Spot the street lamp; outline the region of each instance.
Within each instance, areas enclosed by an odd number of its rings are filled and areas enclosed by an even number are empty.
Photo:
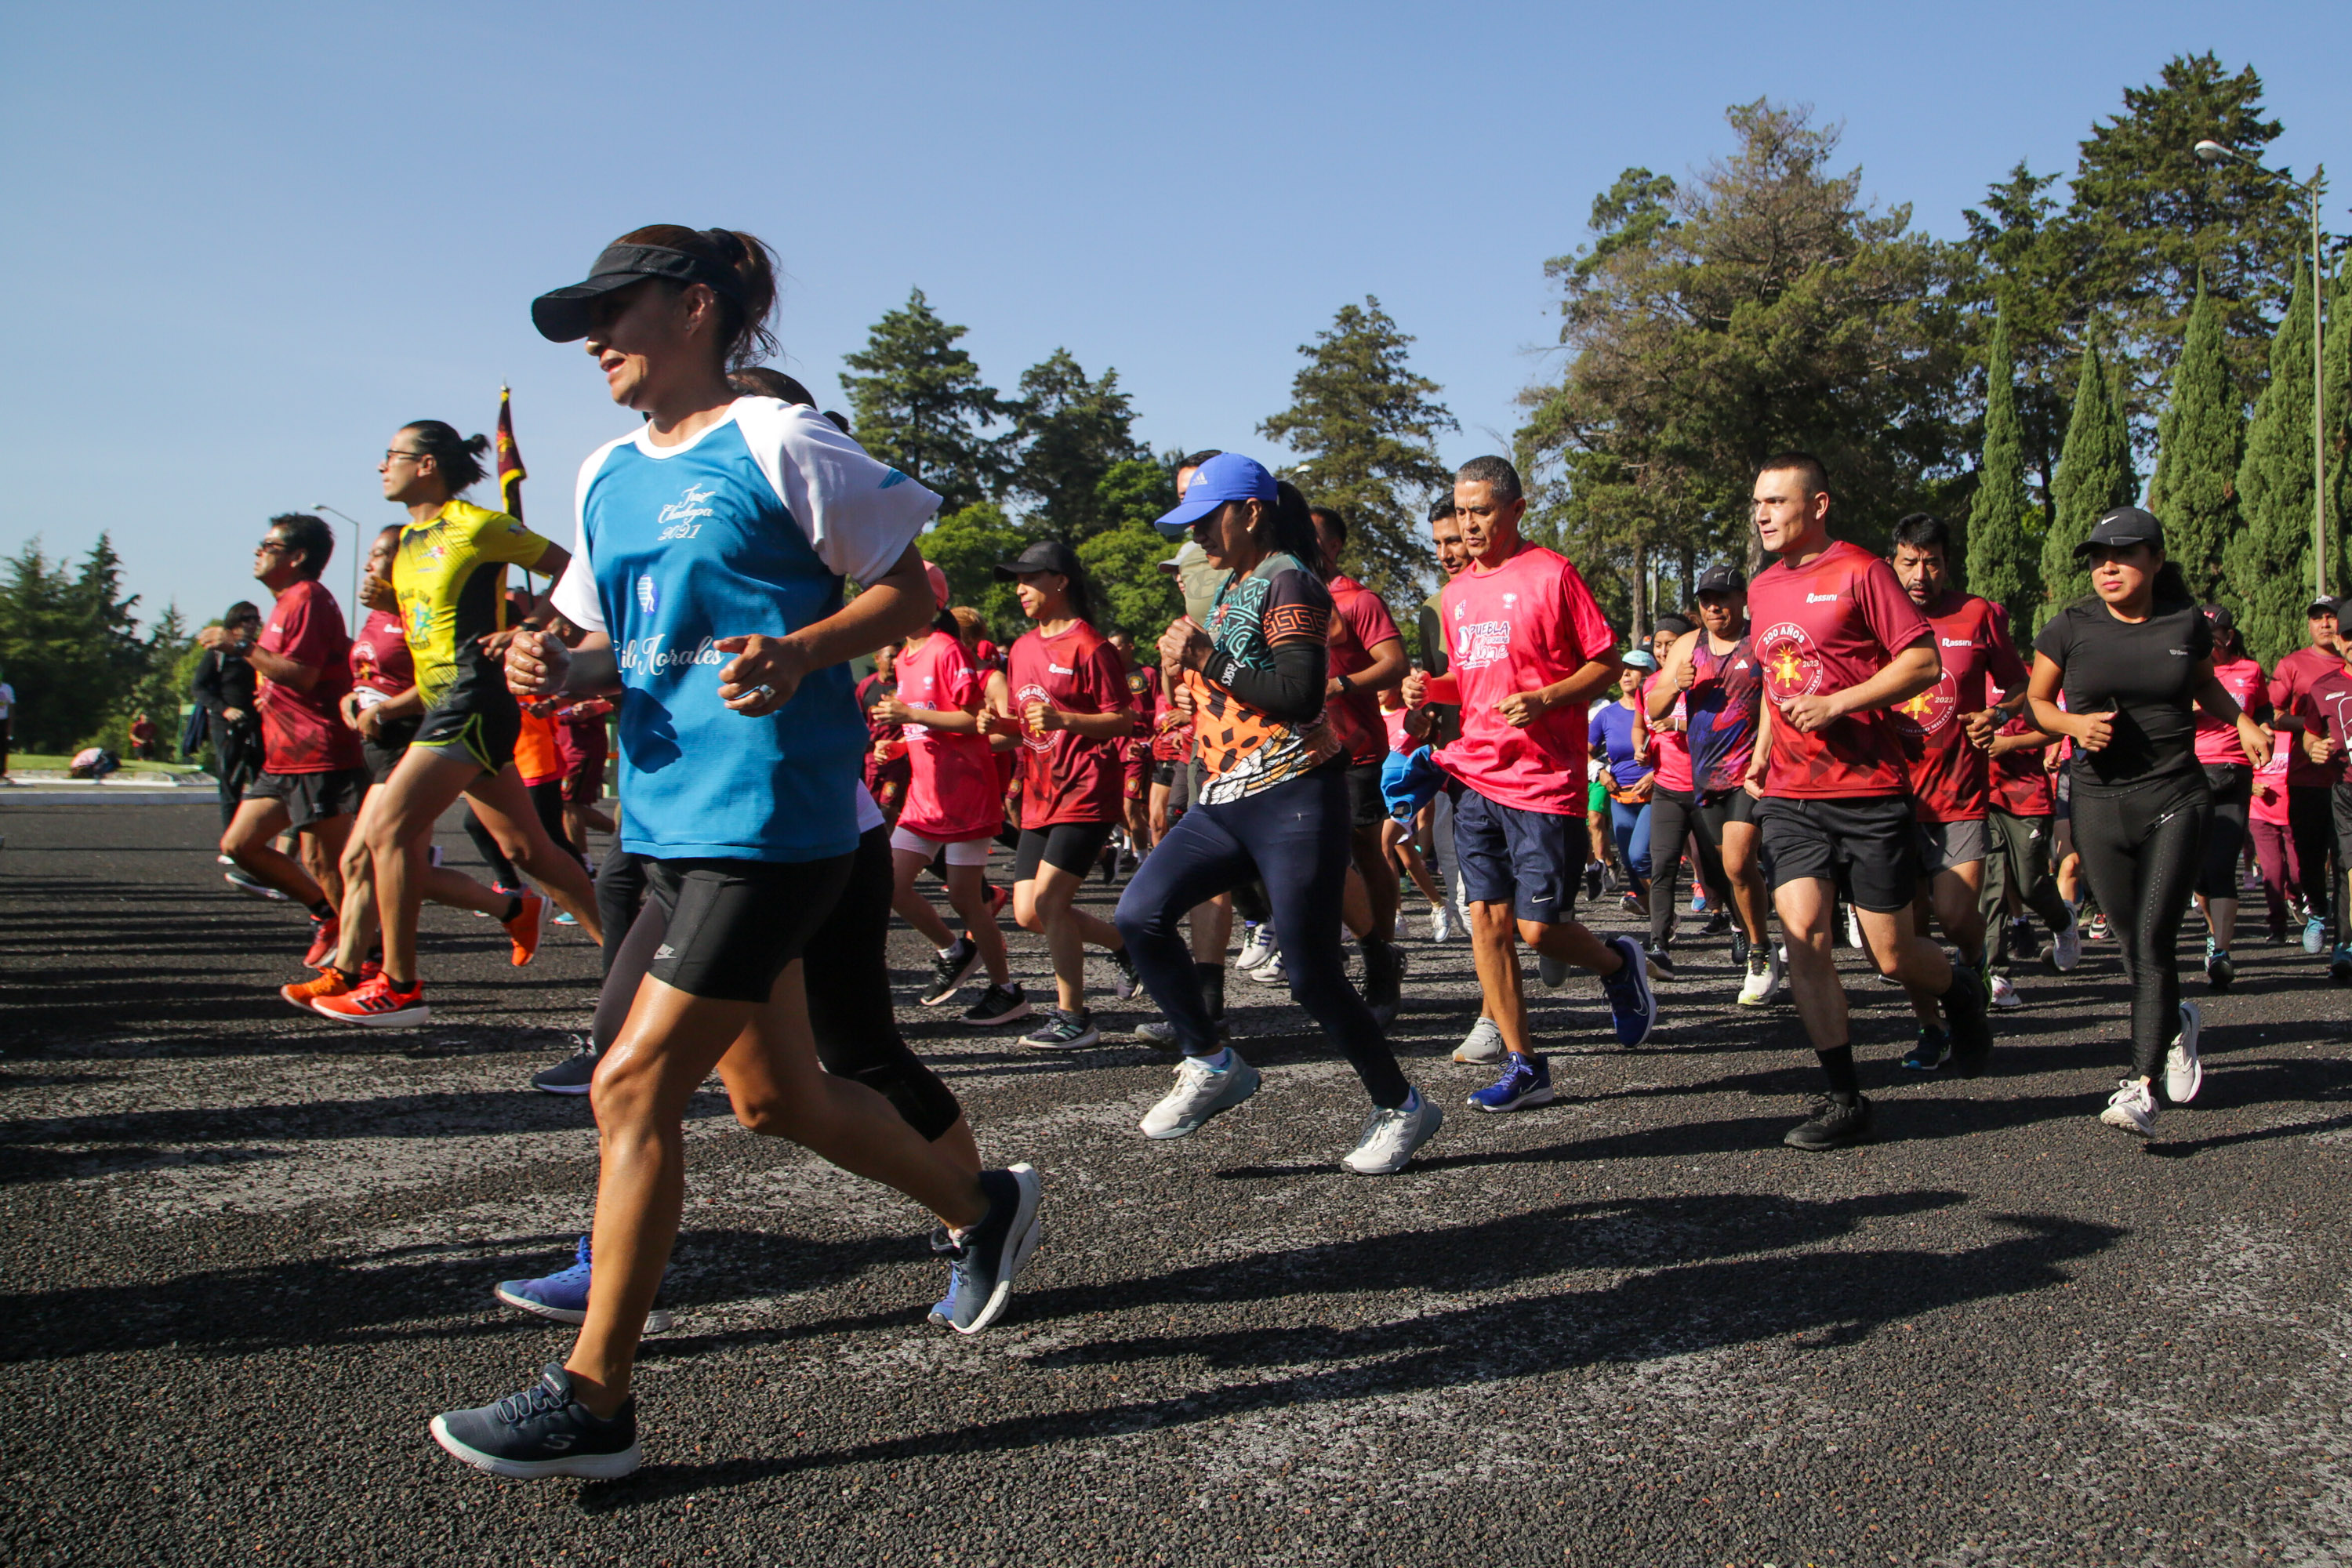
[[[314,510],[329,513],[352,524],[354,530],[354,542],[352,556],[352,563],[351,626],[354,633],[364,619],[358,595],[361,565],[364,555],[363,543],[365,526],[357,520],[325,503],[314,503]]]
[[[2320,226],[2320,189],[2324,177],[2324,165],[2317,165],[2309,182],[2295,182],[2288,174],[2264,167],[2256,158],[2208,138],[2194,143],[2194,156],[2210,167],[2232,162],[2307,191],[2311,218],[2313,274],[2314,465],[2315,507],[2313,528],[2315,596],[2327,597],[2327,568],[2325,394],[2325,367],[2323,353],[2323,320],[2326,297],[2323,278],[2322,232]]]

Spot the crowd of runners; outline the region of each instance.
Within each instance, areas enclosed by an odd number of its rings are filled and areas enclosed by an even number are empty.
[[[2352,981],[2352,944],[2328,945],[2352,848],[2352,652],[2332,600],[2310,605],[2309,645],[2266,672],[2242,651],[2228,611],[2189,596],[2149,512],[2111,510],[2081,548],[2094,587],[2021,647],[2000,607],[1955,587],[1950,530],[1925,514],[1901,519],[1884,558],[1836,535],[1834,475],[1800,451],[1759,465],[1751,515],[1768,567],[1711,566],[1643,647],[1626,644],[1569,559],[1524,537],[1521,476],[1496,456],[1465,463],[1427,519],[1441,588],[1412,610],[1416,659],[1388,602],[1340,570],[1349,521],[1240,452],[1202,451],[1179,464],[1162,564],[1184,606],[1150,647],[1102,631],[1098,586],[1066,543],[1041,539],[998,566],[1029,626],[1004,650],[919,549],[940,498],[869,456],[795,381],[771,369],[773,262],[751,236],[662,225],[627,234],[530,311],[544,338],[584,345],[635,427],[583,464],[568,546],[467,500],[488,444],[432,419],[395,429],[379,465],[384,496],[409,511],[369,552],[355,637],[320,581],[334,539],[317,517],[274,517],[254,556],[268,610],[242,603],[207,630],[197,683],[220,763],[227,876],[309,913],[309,949],[284,1000],[331,1022],[410,1027],[427,1017],[417,925],[425,900],[500,920],[520,966],[538,954],[552,909],[603,947],[604,980],[586,1047],[532,1083],[592,1099],[602,1157],[593,1226],[563,1272],[497,1287],[508,1305],[580,1328],[572,1352],[523,1392],[431,1422],[448,1453],[499,1475],[622,1476],[639,1463],[631,1375],[679,1226],[687,1099],[716,1069],[742,1123],[899,1191],[931,1215],[948,1277],[930,1321],[966,1334],[995,1322],[1044,1231],[1037,1171],[986,1167],[957,1099],[899,1034],[885,946],[894,913],[937,955],[912,1002],[1051,1051],[1096,1046],[1088,950],[1120,998],[1146,992],[1156,1013],[1134,1036],[1178,1055],[1172,1088],[1140,1120],[1143,1136],[1181,1140],[1262,1089],[1227,1020],[1228,980],[1282,987],[1352,1067],[1370,1106],[1343,1167],[1391,1176],[1442,1131],[1437,1089],[1408,1080],[1388,1038],[1406,979],[1404,889],[1423,900],[1431,942],[1468,940],[1481,1005],[1453,1060],[1482,1069],[1466,1108],[1510,1113],[1556,1096],[1523,986],[1522,945],[1545,987],[1595,975],[1622,1047],[1648,1040],[1680,947],[1723,939],[1747,1008],[1791,1002],[1821,1070],[1821,1098],[1784,1142],[1830,1151],[1871,1135],[1833,952],[1842,934],[1909,998],[1918,1034],[1898,1070],[1921,1079],[1984,1072],[2029,960],[2067,971],[2111,935],[2132,993],[2127,1066],[2098,1120],[2138,1136],[2200,1091],[2199,1016],[2174,958],[2193,900],[2207,931],[2206,985],[2230,987],[2241,898],[2262,897],[2269,930]],[[433,826],[461,798],[492,883],[441,864]],[[1052,997],[1014,976],[1002,921],[1045,938]],[[1088,876],[1127,879],[1109,921],[1080,905]],[[1608,936],[1576,916],[1578,894],[1641,928]],[[606,725],[617,730],[618,805],[604,810]],[[548,579],[545,596],[506,590],[508,566]],[[590,826],[614,835],[600,865],[586,862]]]

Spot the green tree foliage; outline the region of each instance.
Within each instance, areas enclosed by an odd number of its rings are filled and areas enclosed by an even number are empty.
[[[1103,524],[1076,548],[1101,604],[1097,628],[1106,635],[1123,630],[1144,647],[1153,643],[1184,607],[1171,577],[1159,570],[1159,563],[1171,557],[1176,547],[1150,525],[1176,504],[1171,469],[1153,460],[1129,460],[1114,465],[1097,484],[1096,505]]]
[[[2038,541],[2044,522],[2026,486],[2023,437],[2005,319],[1997,318],[1987,353],[1987,398],[1982,454],[1968,523],[1966,580],[1970,590],[2008,608],[2014,637],[2026,635],[2041,599]]]
[[[2237,501],[2244,524],[2231,540],[2223,556],[2226,582],[2241,610],[2241,630],[2252,656],[2267,665],[2305,642],[2305,607],[2311,598],[2313,504],[2312,439],[2314,384],[2310,348],[2315,301],[2306,268],[2299,274],[2292,302],[2272,342],[2268,381],[2255,407],[2237,479]]]
[[[869,452],[939,492],[945,500],[944,511],[965,508],[997,491],[1005,468],[1000,445],[986,431],[1008,413],[994,389],[985,384],[969,353],[956,344],[968,329],[947,323],[932,310],[921,289],[914,289],[904,309],[888,311],[871,328],[866,348],[843,358],[848,369],[864,374],[842,377],[852,402],[856,437]]]
[[[2330,500],[2330,537],[2337,542],[2339,558],[2329,587],[2340,595],[2352,592],[2352,261],[2339,263],[2334,299],[2326,318],[2325,407],[2328,431],[2327,456]]]
[[[1023,373],[1017,399],[1008,405],[1013,422],[1012,440],[1019,451],[1009,476],[1008,491],[1033,503],[1031,527],[1075,546],[1108,524],[1097,499],[1098,488],[1115,465],[1149,456],[1131,433],[1135,416],[1127,395],[1118,390],[1116,369],[1107,369],[1099,380],[1091,380],[1068,351],[1059,348],[1047,360]]]
[[[996,637],[1003,638],[1016,632],[1025,623],[1012,585],[994,579],[993,567],[1016,557],[1030,537],[994,503],[982,501],[946,513],[917,541],[926,559],[940,566],[949,582],[951,603],[979,609]]]
[[[1632,618],[1646,625],[1648,584],[1658,562],[1677,564],[1685,584],[1706,558],[1753,555],[1748,501],[1756,462],[1790,446],[1816,451],[1831,468],[1841,531],[1867,541],[1935,494],[1933,481],[1964,452],[1960,324],[1949,300],[1958,256],[1912,229],[1907,206],[1879,212],[1862,202],[1860,171],[1832,171],[1839,136],[1800,111],[1760,100],[1727,111],[1736,148],[1683,186],[1634,168],[1593,205],[1589,245],[1546,266],[1563,293],[1560,342],[1570,353],[1560,379],[1527,389],[1517,446],[1535,493],[1537,530],[1559,541],[1602,594],[1612,573],[1633,580]]]
[[[122,596],[121,559],[103,532],[77,569],[48,560],[37,539],[5,563],[5,580],[0,582],[0,670],[18,696],[12,724],[14,745],[22,751],[68,752],[100,740],[117,744],[132,711],[146,710],[174,743],[181,689],[171,685],[173,668],[189,644],[177,609],[168,608],[152,633],[141,636],[137,595]]]
[[[2232,386],[2223,344],[2220,310],[2210,295],[2201,292],[2189,318],[2183,351],[2175,369],[2170,393],[2159,422],[2157,468],[2149,484],[2148,507],[2165,523],[2169,557],[2179,564],[2192,591],[2210,602],[2221,592],[2224,548],[2238,528],[2237,478],[2246,439],[2243,407]]]
[[[2116,507],[2131,504],[2138,494],[2138,480],[2133,467],[2129,434],[2096,342],[2085,348],[2072,416],[2055,476],[2055,517],[2043,542],[2040,570],[2046,588],[2042,620],[2053,610],[2090,592],[2087,568],[2074,554],[2098,518]]]
[[[1339,507],[1349,521],[1346,566],[1379,592],[1411,596],[1428,574],[1429,549],[1422,529],[1430,498],[1452,483],[1452,471],[1436,457],[1436,434],[1459,426],[1436,395],[1440,387],[1409,369],[1406,352],[1412,341],[1370,295],[1361,306],[1343,305],[1329,327],[1298,350],[1307,362],[1294,378],[1291,406],[1257,426],[1259,435],[1288,445],[1302,459],[1285,473],[1316,503]]]

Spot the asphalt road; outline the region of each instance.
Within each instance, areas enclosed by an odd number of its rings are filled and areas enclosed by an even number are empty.
[[[276,999],[303,939],[298,914],[234,896],[211,861],[209,802],[60,799],[22,790],[0,812],[0,1557],[12,1563],[362,1562],[916,1563],[2331,1563],[2352,1556],[2352,1321],[2344,1277],[2352,1139],[2346,998],[2298,949],[2248,948],[2237,990],[2206,998],[2206,1088],[2145,1147],[2092,1120],[2121,1068],[2124,994],[2111,944],[2070,975],[2028,974],[1992,1076],[1969,1083],[1889,1084],[1909,1029],[1898,994],[1847,969],[1882,1141],[1827,1157],[1780,1146],[1813,1082],[1791,1012],[1743,1013],[1723,948],[1690,945],[1651,1048],[1616,1051],[1594,984],[1579,979],[1538,1008],[1564,1102],[1500,1119],[1459,1105],[1481,1077],[1445,1059],[1474,1010],[1467,948],[1413,938],[1400,1042],[1410,1075],[1447,1106],[1447,1127],[1411,1173],[1379,1182],[1338,1170],[1365,1109],[1349,1072],[1284,998],[1237,980],[1233,994],[1265,1090],[1190,1141],[1150,1143],[1133,1124],[1169,1083],[1170,1058],[1123,1039],[1071,1058],[1038,1056],[912,1005],[921,944],[894,938],[907,1029],[962,1098],[991,1160],[1033,1159],[1047,1179],[1047,1237],[1005,1323],[967,1341],[924,1325],[941,1280],[911,1205],[737,1126],[715,1090],[693,1108],[688,1222],[667,1291],[681,1324],[649,1342],[639,1389],[648,1464],[622,1483],[499,1483],[435,1449],[426,1418],[524,1385],[567,1333],[496,1308],[492,1283],[563,1262],[589,1212],[595,1167],[587,1107],[523,1089],[584,1025],[596,968],[576,932],[518,972],[488,921],[427,913],[434,1023],[410,1036],[330,1028]],[[1103,1022],[1132,1026],[1149,1005],[1111,1001],[1101,963]],[[1043,979],[1039,945],[1018,937],[1016,972]]]

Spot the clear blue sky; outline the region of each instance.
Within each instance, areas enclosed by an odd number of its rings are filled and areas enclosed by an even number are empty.
[[[2337,4],[1418,5],[489,5],[138,6],[89,2],[16,9],[0,69],[9,350],[0,438],[9,477],[0,543],[77,555],[110,530],[150,611],[174,598],[199,620],[248,592],[249,549],[268,514],[324,501],[371,522],[391,521],[373,466],[397,425],[425,416],[487,431],[502,378],[513,385],[531,521],[568,539],[572,474],[588,449],[628,426],[576,345],[547,345],[529,328],[528,299],[579,277],[602,243],[648,221],[742,226],[772,243],[790,273],[779,323],[789,368],[836,405],[839,357],[919,284],[1000,388],[1060,345],[1093,372],[1116,365],[1151,444],[1264,448],[1250,428],[1286,402],[1297,351],[1342,302],[1378,294],[1465,427],[1444,449],[1453,461],[1500,446],[1556,329],[1540,265],[1580,243],[1591,196],[1631,163],[1678,174],[1726,149],[1725,105],[1767,94],[1840,121],[1869,190],[1942,236],[2016,160],[2068,171],[2078,139],[2175,52],[2208,49],[2263,72],[2282,162],[2352,179],[2352,6]]]

